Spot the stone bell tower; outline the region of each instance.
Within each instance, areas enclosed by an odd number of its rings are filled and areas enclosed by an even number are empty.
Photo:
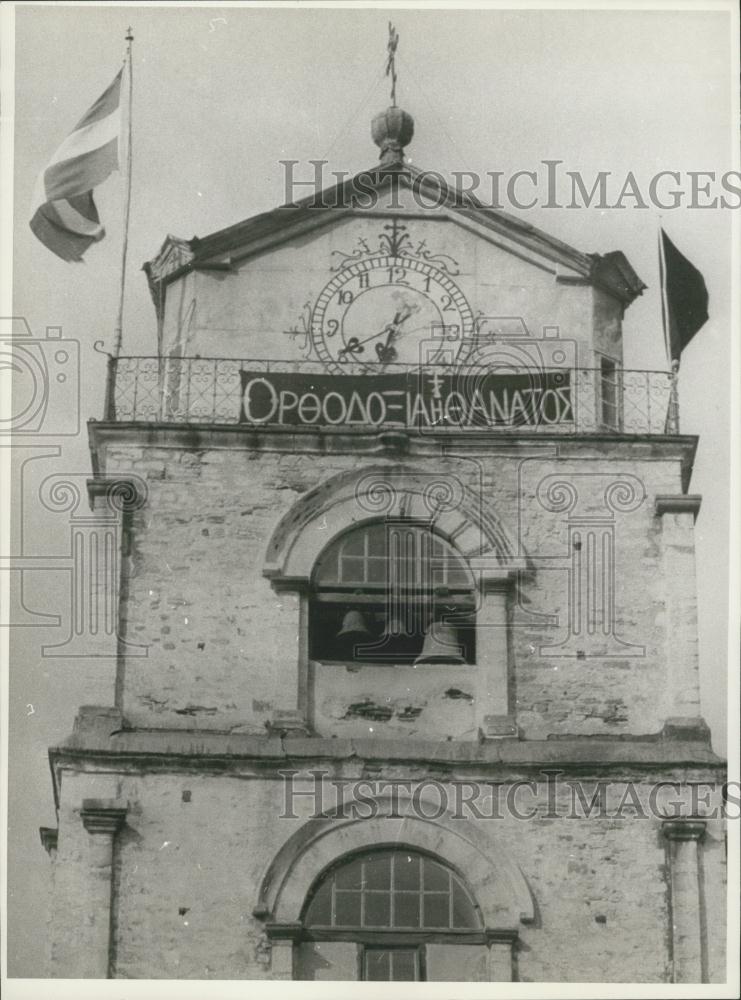
[[[394,105],[372,121],[381,162],[333,189],[191,241],[169,237],[145,268],[157,313],[158,357],[111,360],[107,413],[90,424],[92,508],[116,524],[118,672],[107,707],[81,706],[71,738],[50,752],[60,827],[43,835],[55,860],[50,969],[52,976],[358,980],[590,981],[641,982],[717,982],[723,980],[724,831],[716,806],[724,765],[713,753],[699,707],[693,526],[701,498],[689,491],[696,439],[679,432],[672,374],[623,369],[622,314],[644,287],[622,253],[587,254],[449,188],[404,160],[414,130],[411,116]]]

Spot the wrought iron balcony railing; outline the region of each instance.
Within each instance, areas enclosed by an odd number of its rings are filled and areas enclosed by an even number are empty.
[[[121,422],[305,427],[356,430],[405,428],[425,431],[493,430],[585,434],[607,433],[663,435],[679,433],[675,375],[669,372],[562,367],[538,368],[512,367],[503,368],[430,365],[425,367],[390,364],[377,373],[352,363],[332,374],[319,362],[179,357],[133,356],[110,358],[105,420]]]

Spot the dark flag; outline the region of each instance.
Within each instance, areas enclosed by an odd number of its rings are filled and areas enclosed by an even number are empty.
[[[708,294],[703,275],[674,245],[662,228],[660,232],[660,268],[662,291],[662,314],[667,351],[671,362],[679,361],[681,352],[708,319]]]

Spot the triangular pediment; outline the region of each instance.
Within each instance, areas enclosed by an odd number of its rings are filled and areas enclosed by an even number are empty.
[[[158,301],[166,284],[190,270],[229,271],[254,256],[359,215],[387,217],[396,214],[443,218],[537,267],[551,271],[558,279],[598,285],[627,306],[645,287],[621,251],[601,255],[584,253],[503,210],[486,207],[470,194],[451,188],[440,174],[401,164],[389,167],[376,166],[297,202],[289,203],[203,237],[184,240],[169,235],[158,254],[144,266],[153,296]]]

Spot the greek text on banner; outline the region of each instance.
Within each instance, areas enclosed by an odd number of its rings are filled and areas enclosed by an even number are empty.
[[[292,373],[265,373],[241,370],[242,391],[240,422],[260,426],[312,426],[426,428],[478,428],[570,423],[574,421],[569,370],[522,373],[443,373],[425,370],[397,374],[347,375]]]

